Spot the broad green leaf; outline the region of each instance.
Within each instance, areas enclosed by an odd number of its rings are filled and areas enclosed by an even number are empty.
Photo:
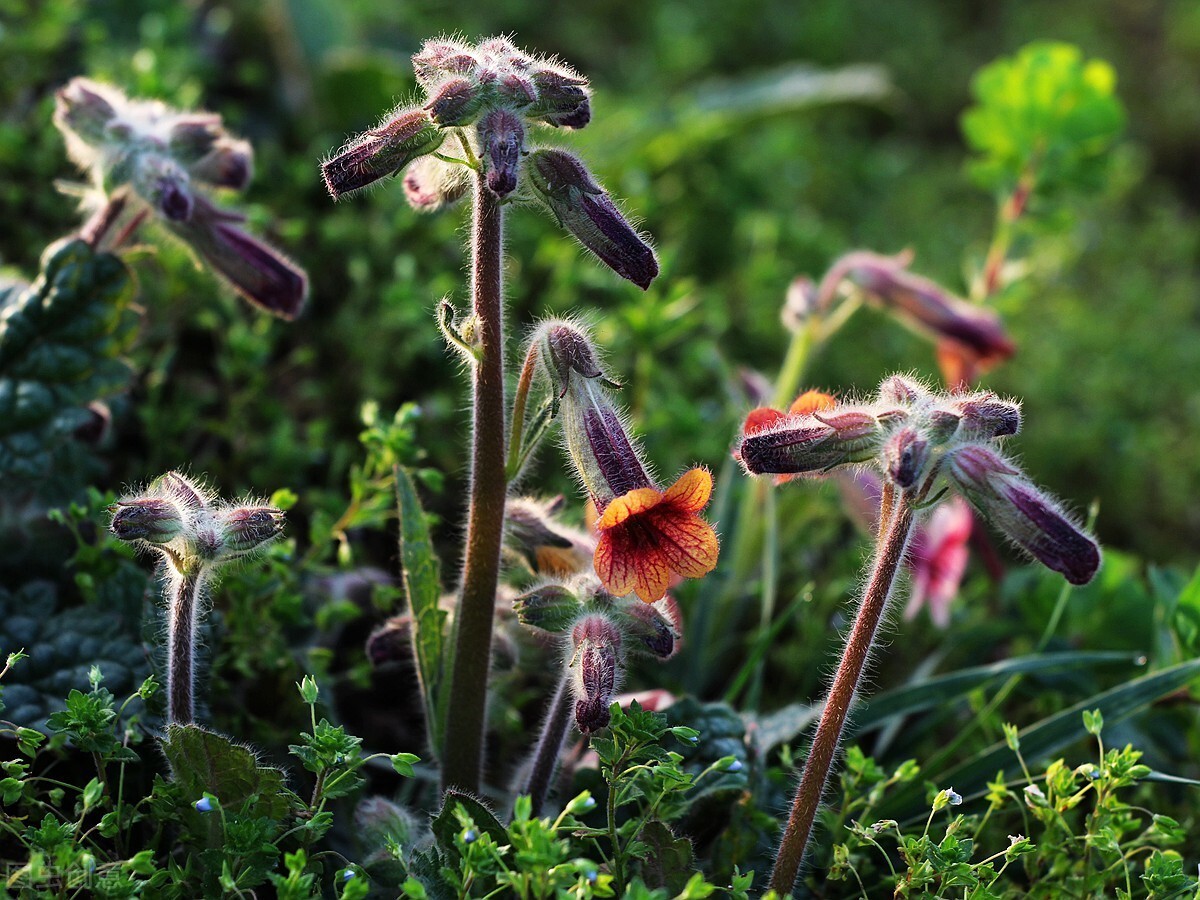
[[[457,858],[458,850],[455,839],[464,827],[455,813],[456,809],[461,809],[472,821],[475,829],[490,836],[497,846],[509,844],[507,831],[491,811],[478,800],[471,796],[454,790],[448,790],[444,796],[443,807],[430,826],[439,849],[451,858]]]
[[[436,756],[441,756],[446,698],[448,693],[449,645],[445,638],[446,612],[439,607],[440,584],[438,565],[425,516],[411,478],[406,470],[398,466],[394,469],[401,530],[400,546],[404,583],[410,611],[412,641],[420,682],[431,746]]]
[[[40,274],[36,281],[16,297],[8,290],[0,307],[0,482],[41,480],[53,469],[56,450],[90,415],[85,408],[90,401],[118,392],[126,384],[130,372],[121,357],[132,339],[137,317],[128,309],[132,292],[128,270],[116,256],[96,252],[80,239],[65,239],[49,246],[42,256]]]

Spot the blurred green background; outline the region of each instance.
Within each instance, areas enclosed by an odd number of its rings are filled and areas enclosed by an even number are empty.
[[[422,404],[421,442],[449,480],[433,508],[453,520],[461,497],[465,398],[456,364],[443,349],[430,312],[441,296],[464,297],[461,210],[419,218],[392,184],[337,206],[327,199],[317,173],[319,158],[415,90],[408,58],[429,35],[512,33],[524,48],[558,54],[589,76],[596,88],[593,125],[568,139],[658,242],[664,274],[647,295],[610,276],[535,212],[518,210],[509,218],[511,332],[518,335],[540,314],[578,312],[596,324],[652,458],[665,473],[699,461],[719,469],[748,402],[735,388],[742,366],[774,376],[788,339],[777,317],[787,283],[800,272],[818,276],[845,249],[916,250],[915,268],[962,293],[990,238],[995,200],[970,184],[958,122],[976,69],[1034,39],[1066,40],[1114,65],[1130,124],[1103,192],[1071,202],[1072,219],[1032,245],[1033,278],[999,304],[1019,353],[984,382],[1026,400],[1027,428],[1017,446],[1030,472],[1079,510],[1099,498],[1098,530],[1106,543],[1158,560],[1191,561],[1200,535],[1199,354],[1200,6],[1187,0],[1070,0],[965,4],[948,0],[785,2],[602,2],[572,5],[524,0],[379,4],[362,0],[277,0],[213,3],[0,0],[0,263],[29,275],[46,240],[75,227],[73,204],[50,185],[76,176],[50,123],[54,90],[78,73],[110,81],[138,95],[214,110],[256,146],[257,172],[249,194],[251,222],[308,268],[313,282],[309,309],[296,325],[269,321],[214,285],[178,248],[167,248],[137,265],[145,313],[132,398],[117,410],[116,444],[104,482],[114,489],[186,463],[230,492],[291,487],[303,499],[297,515],[340,507],[348,468],[357,457],[361,403],[375,399],[386,412],[411,399]],[[866,310],[816,358],[810,381],[825,388],[869,390],[885,372],[903,368],[935,376],[931,346]],[[570,490],[554,452],[544,452],[537,481]],[[848,81],[798,75],[795,67],[856,68]],[[793,87],[786,103],[759,102],[786,81]]]

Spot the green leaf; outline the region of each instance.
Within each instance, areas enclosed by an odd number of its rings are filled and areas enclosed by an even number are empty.
[[[400,522],[400,549],[405,587],[412,622],[411,631],[431,745],[435,753],[440,759],[444,725],[444,713],[449,685],[449,646],[445,639],[446,612],[439,606],[440,584],[438,565],[425,516],[409,473],[398,465],[394,471]]]
[[[1086,699],[1021,731],[1018,739],[1022,754],[1028,762],[1046,757],[1087,736],[1082,719],[1083,711],[1096,710],[1112,725],[1149,706],[1161,697],[1186,685],[1200,674],[1200,660],[1191,660],[1138,678]],[[1019,761],[1006,742],[999,742],[971,759],[942,773],[926,772],[928,779],[940,784],[952,784],[965,797],[981,790],[1000,770],[1009,776],[1020,771]],[[921,814],[925,807],[923,786],[910,786],[895,794],[881,805],[876,814],[882,818],[904,819]]]
[[[161,747],[169,763],[183,802],[179,804],[178,814],[194,834],[207,834],[210,813],[199,813],[191,804],[207,793],[215,795],[223,808],[280,821],[289,809],[282,773],[274,767],[262,766],[250,750],[199,726],[171,724]]]
[[[1022,179],[1045,193],[1069,187],[1091,187],[1098,183],[1107,161],[1107,153],[1125,126],[1125,112],[1115,93],[1115,72],[1108,63],[1097,60],[1085,61],[1079,48],[1066,43],[1038,42],[1023,47],[1014,57],[998,60],[978,71],[971,85],[977,104],[966,111],[960,124],[968,144],[979,156],[970,164],[973,177],[988,190],[1012,191]]]
[[[44,479],[54,466],[58,447],[91,415],[84,408],[88,402],[114,393],[125,387],[130,371],[120,359],[132,340],[137,317],[129,309],[132,292],[128,270],[116,256],[96,252],[80,239],[65,239],[47,247],[42,256],[40,277],[14,300],[6,304],[0,320],[0,484],[20,481],[23,487]]]
[[[507,831],[491,811],[478,800],[471,796],[454,790],[445,792],[443,807],[430,826],[436,842],[441,851],[455,860],[459,855],[456,839],[463,827],[454,812],[459,809],[472,820],[476,829],[490,836],[497,846],[502,846],[508,843]]]

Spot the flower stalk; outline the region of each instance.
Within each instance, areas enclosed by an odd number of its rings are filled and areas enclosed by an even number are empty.
[[[889,519],[883,523],[865,593],[828,694],[795,797],[769,885],[782,896],[791,892],[811,835],[814,821],[839,746],[847,717],[869,658],[873,643],[894,588],[898,572],[913,530],[914,514],[912,499],[906,491],[895,497],[895,488],[889,483],[884,488],[886,509],[890,511]]]
[[[533,816],[539,816],[549,792],[552,780],[557,770],[562,748],[572,717],[572,704],[571,675],[569,671],[564,674],[550,702],[535,751],[531,770],[523,793],[530,796]]]
[[[488,675],[496,589],[499,576],[507,486],[506,457],[504,339],[502,271],[503,243],[503,210],[500,199],[488,186],[483,172],[474,172],[472,242],[472,305],[479,324],[478,343],[480,357],[472,372],[473,408],[471,483],[461,597],[455,622],[453,663],[446,717],[442,787],[477,792],[481,775],[486,714],[486,685]]]

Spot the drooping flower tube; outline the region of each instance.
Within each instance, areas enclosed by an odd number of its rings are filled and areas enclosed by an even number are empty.
[[[662,489],[650,476],[620,414],[611,401],[591,343],[582,330],[567,322],[548,322],[534,339],[542,341],[541,359],[559,403],[561,421],[568,454],[599,515],[596,527],[600,534],[594,556],[595,571],[608,591],[618,596],[634,593],[647,604],[663,598],[673,577],[700,578],[716,566],[718,551],[717,535],[700,514],[707,505],[712,491],[712,476],[703,468],[689,469],[672,485]]]

